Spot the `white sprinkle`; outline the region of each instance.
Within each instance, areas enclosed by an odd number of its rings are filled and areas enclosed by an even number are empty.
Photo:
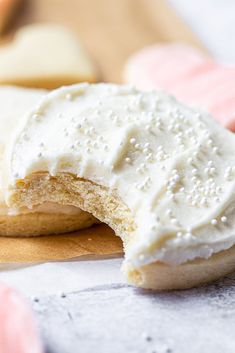
[[[90,127],[89,131],[92,135],[95,131],[95,128],[94,127]]]
[[[111,118],[112,114],[113,116],[113,111],[111,109],[108,113],[108,118]]]
[[[133,146],[136,142],[136,139],[135,138],[131,138],[130,141],[130,142]]]
[[[166,211],[166,215],[169,216],[173,215],[172,214],[172,210],[171,209],[167,209]]]
[[[177,225],[178,224],[178,220],[176,218],[172,218],[171,221],[171,222],[173,225]]]
[[[228,222],[227,221],[227,217],[226,216],[222,216],[221,218],[221,222],[224,223]]]
[[[187,160],[187,163],[191,164],[193,162],[193,158],[191,157],[190,156]]]
[[[67,93],[65,97],[66,99],[71,101],[73,97],[72,96],[72,95],[68,93],[68,95]]]
[[[36,114],[33,114],[32,118],[36,120],[39,120],[42,116],[42,115],[38,113],[34,113]]]
[[[126,157],[125,160],[127,163],[130,163],[131,161],[132,160],[128,157]]]
[[[211,224],[215,226],[216,224],[217,226],[218,221],[216,219],[212,219],[211,222]]]
[[[201,200],[200,204],[203,206],[205,206],[207,204],[207,200],[206,197],[203,197]]]
[[[22,137],[24,140],[29,140],[29,138],[27,134],[25,132],[24,134],[23,132]]]
[[[187,232],[185,235],[186,240],[187,239],[190,239],[192,237],[192,233],[191,232]]]
[[[118,116],[114,116],[113,119],[114,123],[118,123],[119,121]]]
[[[209,145],[207,146],[212,146],[213,142],[210,138],[207,143]]]
[[[149,153],[146,157],[146,161],[148,161],[152,159],[152,153]]]
[[[213,167],[211,168],[210,169],[210,174],[213,175],[216,173],[216,169]]]
[[[192,201],[192,196],[191,195],[187,195],[187,197],[186,197],[189,202]]]
[[[179,175],[175,175],[173,178],[174,181],[177,182],[180,180],[180,176]]]
[[[145,257],[144,254],[140,254],[139,256],[139,260],[142,261],[146,258]]]

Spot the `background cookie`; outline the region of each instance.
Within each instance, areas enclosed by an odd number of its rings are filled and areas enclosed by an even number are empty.
[[[23,86],[41,88],[51,88],[83,81],[92,82],[96,80],[94,68],[87,53],[78,41],[75,35],[68,29],[62,26],[50,24],[34,24],[22,28],[16,33],[14,38],[11,42],[0,47],[0,84],[18,85]]]

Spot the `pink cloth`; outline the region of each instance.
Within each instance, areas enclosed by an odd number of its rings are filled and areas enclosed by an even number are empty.
[[[141,89],[165,89],[174,95],[180,100],[190,105],[194,105],[210,112],[219,123],[235,132],[235,67],[227,67],[220,65],[211,59],[189,46],[178,44],[165,44],[147,47],[131,57],[127,62],[124,74],[127,82],[133,84]]]
[[[1,283],[0,286],[0,353],[42,353],[43,351],[32,312],[26,300],[21,297],[14,289],[8,287]]]

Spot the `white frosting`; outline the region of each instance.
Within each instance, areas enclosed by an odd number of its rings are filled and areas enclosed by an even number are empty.
[[[46,92],[47,91],[42,90],[32,89],[27,89],[19,88],[11,86],[1,86],[0,89],[0,214],[5,215],[12,211],[7,208],[4,198],[3,181],[3,164],[2,155],[3,155],[6,143],[10,140],[11,136],[17,127],[24,114],[30,109],[30,107],[35,105]]]
[[[17,125],[24,114],[33,106],[45,95],[47,91],[38,89],[28,89],[20,88],[12,86],[0,86],[0,127],[1,125],[0,134],[0,144],[4,146],[9,140],[11,134],[14,130]]]
[[[49,203],[35,206],[31,209],[23,208],[25,209],[14,209],[7,207],[5,200],[3,182],[2,178],[3,170],[2,156],[6,145],[17,128],[25,113],[31,109],[31,107],[38,103],[41,98],[46,94],[46,90],[18,88],[11,86],[2,86],[0,89],[0,215],[15,215],[38,212],[45,213],[79,214],[81,210],[72,206],[65,206]]]
[[[49,93],[41,102],[40,106],[26,118],[20,133],[16,135],[7,154],[8,167],[11,185],[33,172],[48,171],[53,175],[59,172],[69,172],[116,190],[125,204],[129,207],[137,225],[133,240],[126,250],[126,261],[130,261],[136,267],[159,259],[165,263],[178,264],[197,257],[208,257],[212,254],[232,246],[235,242],[235,217],[233,217],[235,205],[235,136],[221,127],[207,114],[189,108],[162,92],[151,92],[143,93],[130,87],[105,84],[91,85],[84,84],[62,88]]]

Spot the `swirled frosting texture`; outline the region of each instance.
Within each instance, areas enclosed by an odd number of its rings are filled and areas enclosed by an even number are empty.
[[[11,136],[17,128],[20,120],[27,111],[39,101],[46,92],[45,90],[33,89],[29,89],[19,88],[12,86],[2,86],[0,89],[0,215],[7,215],[13,211],[7,207],[5,203],[4,196],[3,184],[4,184],[2,179],[3,175],[3,156],[6,145],[9,141]]]
[[[158,260],[172,264],[178,264],[197,257],[208,257],[213,253],[231,247],[235,242],[235,218],[233,217],[235,205],[235,136],[222,128],[207,114],[187,107],[165,93],[153,91],[144,93],[131,87],[106,84],[89,85],[83,84],[62,88],[49,93],[35,110],[28,115],[20,133],[15,137],[7,155],[11,185],[33,172],[46,171],[53,175],[59,172],[69,172],[116,190],[123,201],[132,212],[137,228],[133,236],[134,241],[127,249],[126,260],[136,267]]]
[[[30,209],[26,208],[22,209],[14,209],[7,207],[5,201],[3,177],[4,171],[3,155],[7,144],[17,128],[24,116],[33,106],[39,102],[42,97],[46,94],[47,90],[22,88],[11,86],[2,86],[0,89],[0,215],[6,216],[30,213],[38,212],[51,213],[77,214],[81,213],[81,210],[72,206],[63,206],[51,203],[42,205],[38,205]]]

